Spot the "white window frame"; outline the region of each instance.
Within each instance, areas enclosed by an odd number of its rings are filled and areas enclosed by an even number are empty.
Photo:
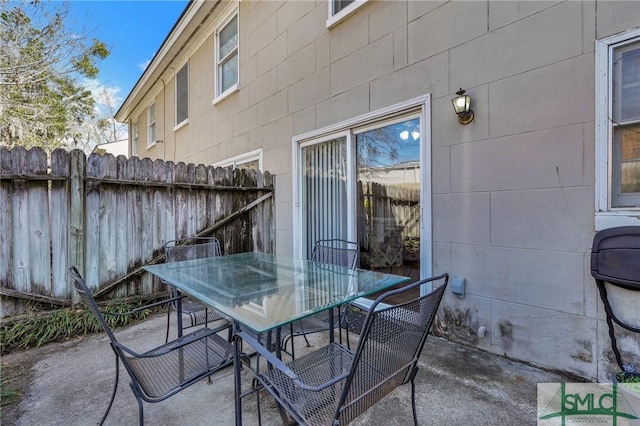
[[[613,176],[611,159],[613,158],[613,127],[611,119],[612,115],[613,87],[613,54],[616,49],[632,43],[640,42],[640,29],[635,29],[596,41],[595,52],[596,71],[595,140],[595,160],[596,164],[595,177],[595,225],[596,231],[612,227],[630,225],[638,225],[640,217],[640,208],[618,208],[612,207],[611,189]]]
[[[335,26],[342,21],[366,4],[370,0],[355,0],[350,4],[338,12],[336,13],[334,9],[335,0],[327,0],[328,6],[328,18],[326,22],[326,27],[329,29]]]
[[[131,129],[132,133],[131,146],[131,156],[138,156],[139,150],[139,122],[137,119],[136,121],[132,123]]]
[[[239,89],[240,79],[240,26],[239,11],[238,7],[235,7],[229,11],[225,17],[217,27],[215,31],[214,42],[214,81],[215,91],[212,103],[214,105]],[[238,54],[238,68],[237,70],[238,78],[236,83],[223,92],[221,89],[222,79],[221,66],[224,61],[219,60],[219,32],[227,26],[234,17],[237,18],[237,36],[238,42],[236,48],[232,51],[225,58],[234,52]]]
[[[304,257],[302,239],[296,234],[301,228],[303,222],[301,208],[302,181],[301,177],[302,157],[302,147],[315,143],[319,143],[341,137],[347,137],[347,158],[354,158],[352,136],[373,124],[377,127],[397,116],[415,114],[416,110],[420,110],[419,114],[420,118],[421,150],[420,154],[421,164],[426,166],[421,168],[421,208],[422,244],[420,250],[421,277],[425,278],[431,276],[433,257],[432,205],[431,145],[431,98],[429,94],[375,111],[317,130],[292,137],[293,179],[293,252],[295,257]],[[353,197],[349,197],[347,219],[349,239],[355,240],[356,236],[355,222],[356,208]],[[349,176],[355,176],[354,164],[347,164],[347,172]],[[353,184],[350,179],[347,183],[347,191],[354,193]]]
[[[180,128],[185,125],[189,122],[189,116],[190,112],[189,103],[190,99],[189,92],[190,86],[189,65],[189,61],[186,61],[185,64],[176,71],[174,79],[175,81],[174,87],[175,91],[175,122],[174,131]],[[186,84],[187,88],[186,97],[186,108],[187,112],[185,118],[179,121],[178,114],[178,75],[186,68]]]
[[[263,150],[264,149],[260,148],[255,150],[232,157],[213,163],[212,164],[213,167],[233,167],[234,170],[240,165],[252,162],[258,160],[258,167],[259,171],[263,172]]]
[[[147,148],[153,147],[156,143],[157,129],[157,112],[156,103],[154,100],[147,109]],[[153,109],[153,121],[151,121],[152,117],[152,107]],[[153,132],[151,131],[153,127]]]

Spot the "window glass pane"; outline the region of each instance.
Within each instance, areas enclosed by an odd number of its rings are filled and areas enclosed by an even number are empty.
[[[139,133],[139,131],[138,122],[134,122],[132,127],[132,131],[133,135],[132,140],[132,147],[131,152],[133,156],[137,156],[138,154]]]
[[[156,117],[155,116],[155,104],[154,104],[149,107],[149,122],[151,123],[155,122]]]
[[[416,118],[359,133],[356,135],[357,205],[357,226],[358,240],[361,250],[361,267],[366,269],[390,271],[400,268],[415,281],[420,277],[419,265],[420,253],[420,119]]]
[[[188,65],[186,65],[177,73],[176,78],[176,124],[180,123],[188,118]]]
[[[355,0],[333,0],[333,13],[334,15],[338,13],[350,4]]]
[[[302,148],[302,193],[301,197],[303,213],[303,254],[310,258],[315,241],[323,239],[347,239],[347,200],[346,183],[347,177],[346,138],[340,138]]]
[[[219,32],[219,60],[221,60],[234,50],[238,45],[237,15]]]
[[[221,69],[221,93],[226,91],[238,82],[238,56],[237,51],[233,56],[229,57],[227,61],[222,64]]]
[[[156,118],[155,103],[149,107],[148,112],[149,121],[148,128],[148,139],[147,144],[150,145],[154,143],[156,139],[156,133],[155,135],[156,125],[155,127]]]
[[[149,126],[149,144],[153,144],[154,143],[156,139],[155,134],[155,123]]]
[[[640,45],[636,45],[635,49],[623,52],[619,60],[620,67],[621,115],[621,121],[640,120]]]
[[[235,165],[237,169],[248,170],[254,170],[259,171],[259,160],[255,160],[243,162],[239,162]]]
[[[633,125],[629,126],[619,127],[614,130],[614,186],[616,190],[614,193],[614,207],[635,207],[640,206],[640,125]]]

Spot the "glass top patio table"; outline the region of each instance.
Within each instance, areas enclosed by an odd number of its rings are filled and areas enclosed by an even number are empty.
[[[315,313],[330,309],[358,298],[370,295],[408,281],[409,277],[358,269],[354,270],[344,267],[260,252],[250,252],[223,256],[145,266],[144,269],[185,293],[216,309],[225,315],[258,333],[264,333]]]

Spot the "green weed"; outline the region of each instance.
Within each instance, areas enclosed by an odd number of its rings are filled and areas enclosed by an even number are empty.
[[[26,349],[40,346],[47,343],[102,331],[100,324],[90,311],[86,309],[62,309],[51,312],[47,315],[41,315],[33,314],[20,321],[10,322],[0,325],[0,353],[5,354],[17,350]],[[150,310],[143,310],[135,314],[127,316],[104,315],[107,323],[113,328],[131,324],[136,321],[146,318],[151,312]],[[137,306],[115,300],[100,309],[104,312],[120,313],[129,311]]]

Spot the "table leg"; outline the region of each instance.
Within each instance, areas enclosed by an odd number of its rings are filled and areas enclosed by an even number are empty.
[[[234,377],[234,386],[235,420],[236,426],[242,426],[242,415],[241,384],[241,368],[242,368],[240,359],[241,345],[241,339],[235,333],[239,329],[235,321],[233,325],[234,332],[233,341],[234,339],[234,355],[233,359]]]
[[[178,298],[177,301],[177,327],[178,337],[182,337],[183,333],[182,311],[182,298]],[[177,292],[178,295],[182,295],[178,290]]]
[[[329,308],[329,343],[334,343],[334,323],[333,308]]]

